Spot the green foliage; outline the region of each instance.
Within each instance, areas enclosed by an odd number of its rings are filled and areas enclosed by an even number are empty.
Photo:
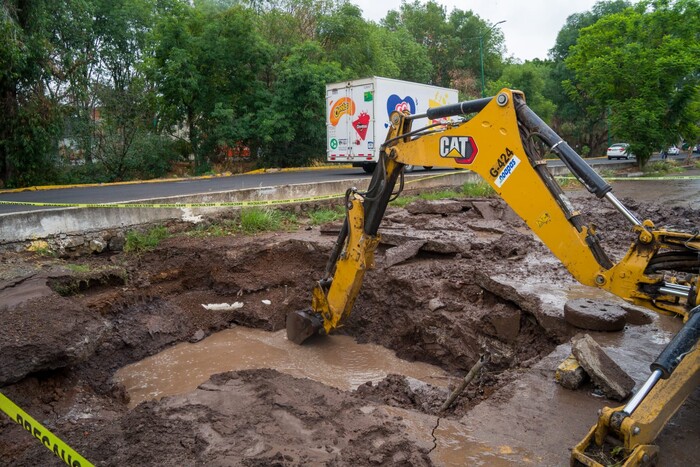
[[[415,201],[420,198],[416,195],[410,195],[408,196],[400,196],[392,201],[391,201],[390,205],[394,207],[402,208],[414,201]]]
[[[256,208],[241,209],[238,227],[244,233],[249,234],[253,234],[266,231],[276,231],[289,228],[296,223],[296,218],[289,214],[279,210]]]
[[[425,200],[437,200],[455,198],[460,197],[461,193],[457,192],[456,190],[450,189],[443,189],[445,190],[432,191],[421,193],[418,197]]]
[[[308,216],[310,220],[310,225],[319,225],[324,224],[329,222],[333,222],[344,218],[346,214],[344,208],[340,206],[334,209],[324,208],[315,209],[308,212]]]
[[[461,188],[462,193],[466,196],[471,197],[490,197],[496,194],[494,189],[487,183],[483,181],[471,183],[469,182],[464,184]]]
[[[679,173],[684,171],[685,169],[679,165],[679,162],[674,160],[664,160],[662,161],[654,161],[648,164],[646,164],[643,170],[645,176],[654,176],[661,175],[669,173]]]
[[[162,241],[170,236],[170,235],[166,227],[161,226],[157,226],[144,233],[136,230],[134,230],[127,232],[124,250],[125,252],[134,253],[139,253],[155,249]]]
[[[263,137],[264,151],[259,164],[266,167],[276,166],[280,167],[305,166],[315,159],[321,159],[325,154],[326,139],[325,116],[325,84],[337,81],[344,75],[337,63],[324,61],[322,57],[323,51],[317,42],[305,42],[292,50],[292,54],[279,64],[276,68],[278,79],[275,85],[273,96],[266,112],[260,114],[258,131]]]
[[[419,199],[426,200],[457,199],[467,197],[487,197],[494,196],[495,192],[492,187],[485,182],[481,181],[477,182],[467,182],[457,189],[446,189],[426,192],[415,195],[400,197],[390,203],[395,207],[404,207],[414,201]]]
[[[501,70],[504,39],[502,33],[470,11],[463,11],[455,8],[448,15],[445,7],[432,0],[422,3],[417,0],[411,2],[403,2],[399,11],[390,11],[381,23],[392,32],[405,29],[415,42],[426,50],[432,66],[432,72],[430,82],[436,85],[456,87],[462,94],[474,97],[481,95],[481,54],[483,50],[484,72],[488,80],[497,78]]]
[[[573,91],[575,82],[575,75],[565,62],[570,53],[571,47],[575,45],[582,30],[604,17],[622,11],[632,5],[629,1],[614,0],[610,1],[598,1],[590,11],[574,14],[568,17],[566,23],[559,32],[554,47],[549,51],[552,59],[550,75],[545,84],[544,96],[555,104],[554,128],[573,148],[589,146],[591,155],[603,155],[608,143],[609,133],[606,112],[592,107],[592,96]]]
[[[541,62],[529,61],[522,64],[506,64],[501,78],[489,84],[487,95],[494,95],[503,88],[507,88],[516,89],[524,92],[528,106],[541,118],[546,122],[550,122],[553,118],[556,107],[551,101],[544,96],[546,80],[547,80],[550,72],[550,67]]]
[[[699,93],[700,75],[697,71],[697,58],[700,54],[697,27],[700,16],[700,3],[692,0],[683,0],[675,2],[642,2],[633,8],[603,17],[594,24],[582,30],[565,63],[575,73],[575,79],[569,82],[569,95],[573,100],[585,96],[588,113],[607,114],[612,131],[619,140],[629,142],[631,151],[643,167],[655,149],[684,138],[692,140],[697,133],[697,123],[700,119]]]
[[[63,2],[7,0],[3,3],[0,30],[0,185],[15,186],[50,183],[99,182],[164,176],[174,161],[194,157],[196,173],[210,173],[230,147],[246,145],[259,166],[307,166],[323,159],[325,144],[325,83],[376,75],[458,88],[462,98],[479,97],[482,91],[482,68],[489,95],[506,86],[524,90],[530,107],[583,155],[602,155],[609,135],[630,143],[641,164],[646,153],[671,143],[697,140],[700,115],[697,24],[698,0],[628,2],[620,0],[598,2],[590,11],[571,15],[560,32],[549,59],[518,63],[505,59],[502,31],[469,10],[448,9],[434,0],[404,2],[378,24],[364,19],[359,8],[346,0],[273,0],[264,2],[228,0],[69,0]]]

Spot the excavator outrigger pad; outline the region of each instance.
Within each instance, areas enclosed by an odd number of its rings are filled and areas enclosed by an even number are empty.
[[[321,318],[309,311],[303,310],[288,313],[286,320],[287,339],[298,345],[300,345],[309,338],[319,333],[320,330],[323,329],[323,324]]]

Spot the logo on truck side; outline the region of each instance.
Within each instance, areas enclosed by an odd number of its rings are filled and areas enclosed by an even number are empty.
[[[442,136],[439,141],[439,153],[442,158],[454,158],[456,163],[461,164],[471,164],[474,160],[478,152],[478,149],[474,140],[468,136]]]
[[[350,97],[344,97],[332,104],[329,115],[329,120],[332,126],[337,126],[341,117],[344,115],[355,115],[355,103]]]

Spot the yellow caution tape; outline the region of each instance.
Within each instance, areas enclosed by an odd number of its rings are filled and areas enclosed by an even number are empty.
[[[79,467],[94,466],[92,464],[33,418],[21,409],[0,392],[0,409],[4,412],[14,421],[36,438],[58,457],[70,467]]]
[[[268,206],[301,203],[335,199],[344,197],[345,193],[322,195],[309,197],[274,200],[240,201],[224,202],[198,203],[59,203],[0,200],[0,205],[17,205],[41,207],[61,207],[92,208],[167,208],[176,209],[199,208],[241,207],[262,206]],[[452,173],[439,174],[406,181],[405,184],[415,183],[421,181],[448,176]]]
[[[700,180],[700,176],[674,176],[672,177],[603,177],[607,181],[657,181],[680,180]],[[557,178],[570,179],[576,179],[572,176],[560,176]]]
[[[172,208],[176,209],[191,208],[243,207],[254,206],[266,206],[297,203],[333,199],[343,197],[344,193],[311,197],[277,200],[240,201],[226,202],[196,203],[107,203],[103,204],[95,203],[57,203],[35,202],[13,201],[6,201],[0,200],[0,204],[9,205],[24,205],[42,207],[67,207],[90,208]]]

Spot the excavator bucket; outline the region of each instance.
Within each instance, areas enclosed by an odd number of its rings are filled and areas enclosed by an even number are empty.
[[[301,346],[301,344],[314,335],[318,334],[321,329],[323,329],[323,324],[320,318],[309,310],[302,310],[288,313],[286,320],[287,339]]]

